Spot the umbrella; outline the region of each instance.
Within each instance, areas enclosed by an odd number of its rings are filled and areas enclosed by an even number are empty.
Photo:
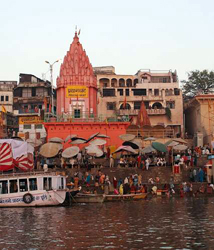
[[[95,138],[99,133],[98,131],[97,133],[96,133],[92,135],[91,135],[87,141],[88,142]]]
[[[180,143],[172,140],[169,140],[169,141],[165,143],[165,146],[169,147],[173,147],[179,144]]]
[[[137,144],[139,148],[142,148],[142,140],[137,138],[131,141],[131,142],[136,144],[136,146]]]
[[[75,138],[78,136],[73,134],[72,134],[70,135],[69,135],[66,137],[65,142],[68,142],[70,139]]]
[[[103,155],[103,151],[101,149],[100,150],[98,146],[94,145],[89,145],[89,146],[84,148],[87,150],[87,154],[94,156],[99,157]]]
[[[109,136],[102,134],[100,134],[95,137],[99,138],[111,138]]]
[[[50,143],[46,143],[41,146],[40,151],[39,153],[43,156],[47,158],[50,158],[56,156],[58,153],[62,148],[62,144],[49,142]]]
[[[70,144],[81,144],[86,143],[86,140],[84,139],[77,139],[72,141],[71,140]]]
[[[166,145],[159,142],[152,142],[152,147],[158,151],[163,152],[167,152],[167,147],[165,146]]]
[[[130,141],[125,141],[125,143],[124,141],[122,145],[125,146],[129,146],[133,148],[134,149],[139,149],[139,146],[136,144]]]
[[[173,147],[174,151],[175,150],[183,151],[187,149],[188,147],[186,145],[182,145],[180,144]]]
[[[88,144],[92,145],[96,145],[98,146],[105,145],[107,142],[105,140],[101,139],[96,139],[92,141]]]
[[[181,138],[175,138],[171,140],[178,142],[182,144],[188,144],[186,141]]]
[[[38,139],[28,139],[25,141],[34,147],[37,147],[41,145],[42,143],[42,141]]]
[[[156,152],[156,150],[150,145],[142,149],[141,150],[142,153],[149,153]]]
[[[147,137],[149,138],[145,138],[144,141],[155,141],[157,139],[153,137]]]
[[[130,141],[134,139],[135,137],[135,135],[131,134],[123,134],[119,136],[120,139],[124,141]]]
[[[62,153],[62,157],[65,158],[71,158],[75,156],[79,153],[80,150],[79,147],[75,146],[71,146],[73,147],[69,147],[65,149]]]
[[[137,154],[137,153],[132,147],[128,146],[121,146],[113,153],[117,153],[122,151],[131,152],[129,153]]]
[[[63,143],[64,141],[64,140],[58,137],[54,137],[52,138],[51,138],[47,141],[50,142],[59,143]]]

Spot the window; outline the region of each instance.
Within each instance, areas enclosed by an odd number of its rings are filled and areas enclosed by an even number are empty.
[[[107,110],[115,110],[116,106],[115,102],[107,102]]]
[[[114,96],[115,96],[115,89],[103,89],[103,97]]]
[[[159,89],[154,89],[154,94],[155,96],[159,96]]]
[[[23,128],[26,129],[31,129],[31,124],[24,124]]]
[[[23,88],[22,91],[22,97],[31,97],[32,92],[31,88]]]
[[[167,107],[171,109],[175,109],[175,101],[167,101],[166,104]]]
[[[106,88],[108,87],[108,84],[107,83],[103,83],[103,87]]]
[[[10,193],[14,193],[18,192],[17,180],[9,180]]]
[[[126,91],[126,96],[129,96],[129,89],[124,90]]]
[[[146,92],[147,94],[146,89],[132,89],[134,97],[135,96],[146,96]]]
[[[139,110],[141,106],[141,102],[139,101],[135,102],[134,103],[134,108],[135,110]]]
[[[149,89],[149,95],[152,95],[152,89]]]
[[[27,179],[19,179],[19,182],[20,192],[24,192],[28,191]]]
[[[29,181],[29,185],[30,191],[37,190],[37,179],[35,178],[30,178]]]
[[[81,116],[81,114],[80,109],[75,109],[74,112],[74,118],[80,118]]]
[[[4,101],[4,96],[1,96],[1,101]]]
[[[44,89],[42,88],[35,88],[36,92],[36,96],[41,96],[41,97],[45,96]]]
[[[180,89],[176,88],[174,90],[174,95],[180,95]]]
[[[42,124],[35,124],[35,129],[42,129],[43,128]]]
[[[9,101],[9,96],[6,96],[6,101]]]
[[[119,89],[116,91],[118,91],[120,96],[123,96],[123,89]]]
[[[36,96],[36,88],[32,88],[32,97],[35,96]]]
[[[8,181],[0,181],[0,194],[7,194],[8,192]]]
[[[163,83],[167,83],[167,78],[163,78]]]
[[[52,188],[52,178],[50,177],[44,177],[43,180],[43,190],[51,190]]]

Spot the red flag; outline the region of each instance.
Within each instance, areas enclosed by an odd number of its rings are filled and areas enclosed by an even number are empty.
[[[148,116],[148,114],[146,110],[146,108],[144,104],[144,100],[143,102],[142,100],[140,109],[138,113],[137,124],[138,125],[142,127],[146,125],[152,126],[151,125],[150,120]]]
[[[49,111],[51,114],[51,104],[49,104]]]
[[[127,108],[126,107],[126,102],[127,104],[126,97],[127,96],[125,96],[123,104],[123,109]]]
[[[77,102],[78,100],[78,94],[77,96]]]

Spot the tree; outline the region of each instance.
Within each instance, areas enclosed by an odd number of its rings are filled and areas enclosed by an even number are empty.
[[[188,99],[193,97],[197,95],[198,94],[206,94],[210,93],[214,91],[214,71],[202,70],[204,71],[195,70],[197,71],[190,71],[188,74],[188,78],[187,82],[186,80],[181,81],[183,84],[182,88],[183,90],[184,97]]]

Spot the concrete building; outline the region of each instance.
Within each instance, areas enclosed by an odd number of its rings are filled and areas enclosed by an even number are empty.
[[[13,113],[13,91],[14,89],[17,85],[17,81],[0,81],[0,110],[2,110],[2,105],[4,106],[7,112]]]
[[[185,131],[187,135],[188,138],[194,138],[194,142],[195,146],[203,146],[203,145],[208,143],[210,144],[214,137],[214,95],[210,94],[205,94],[207,95],[198,95],[196,96],[188,102],[184,104],[185,124]]]
[[[36,138],[46,137],[46,132],[44,127],[42,123],[43,123],[46,117],[53,117],[51,105],[52,103],[52,94],[53,98],[54,111],[56,112],[56,91],[52,87],[50,82],[42,80],[34,75],[28,74],[20,74],[20,78],[19,83],[14,90],[14,115],[18,116],[19,122],[19,135],[26,138],[25,133],[28,133],[30,138]]]
[[[140,70],[134,75],[117,75],[113,66],[105,67],[94,67],[94,72],[97,76],[98,94],[98,115],[102,114],[103,116],[110,117],[114,116],[124,121],[132,121],[132,128],[138,129],[133,125],[137,123],[137,118],[141,105],[143,100],[151,123],[151,128],[144,128],[140,133],[141,136],[171,137],[180,136],[183,134],[183,102],[182,93],[179,87],[178,77],[176,72],[168,71],[162,71]]]

